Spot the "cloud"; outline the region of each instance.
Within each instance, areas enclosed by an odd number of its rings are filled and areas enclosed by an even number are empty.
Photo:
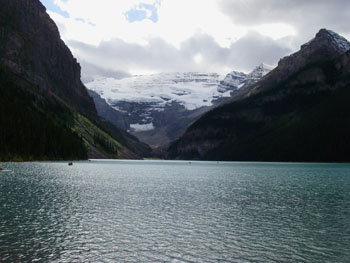
[[[291,49],[284,43],[288,39],[284,39],[277,41],[269,37],[265,36],[253,31],[247,34],[247,35],[231,45],[230,52],[229,56],[226,58],[228,63],[231,63],[232,68],[241,68],[244,70],[251,69],[261,63],[264,63],[272,65],[276,64],[280,58],[288,54],[292,53],[292,49]]]
[[[296,0],[291,1],[271,0],[243,0],[245,1],[220,0],[220,10],[232,19],[233,23],[245,26],[254,26],[263,24],[280,23],[293,26],[299,34],[300,41],[304,41],[313,37],[320,28],[328,28],[345,35],[350,36],[350,30],[348,25],[350,5],[350,1],[346,0]]]
[[[350,4],[349,0],[295,0],[291,1],[271,0],[165,0],[45,0],[45,2],[54,1],[60,10],[70,15],[68,17],[54,11],[48,12],[58,25],[62,38],[69,46],[82,65],[84,81],[88,81],[93,76],[99,75],[120,78],[129,74],[141,74],[177,71],[196,71],[226,73],[235,70],[248,72],[262,62],[275,65],[279,59],[299,49],[300,45],[310,40],[320,28],[328,28],[349,37],[350,33],[347,23],[349,16]]]
[[[64,17],[55,12],[49,12],[54,20],[66,25],[69,30],[66,34],[62,34],[63,40],[75,40],[97,45],[102,41],[118,38],[130,43],[147,44],[148,38],[162,38],[177,47],[184,41],[189,38],[197,32],[199,32],[211,35],[221,46],[230,45],[233,40],[237,39],[245,34],[246,30],[236,26],[231,23],[229,18],[223,15],[219,10],[218,4],[217,0],[208,0],[204,1],[192,0],[120,0],[116,1],[108,0],[50,0],[55,2],[60,9],[69,14],[69,17]]]
[[[280,57],[291,52],[285,45],[283,41],[279,42],[253,31],[228,47],[222,47],[216,42],[214,38],[206,34],[196,34],[189,39],[182,43],[179,49],[161,39],[150,39],[148,45],[130,44],[120,39],[116,39],[101,42],[98,46],[91,45],[76,41],[71,41],[69,43],[82,65],[83,71],[85,77],[84,82],[90,80],[87,76],[91,75],[108,76],[119,78],[126,76],[130,73],[135,74],[146,74],[160,72],[181,72],[188,71],[228,73],[234,69],[247,72],[251,71],[254,67],[263,62],[274,65]],[[106,69],[113,69],[111,72]],[[102,66],[93,66],[94,65],[104,65]]]
[[[92,81],[97,77],[102,77],[118,79],[126,78],[132,76],[128,73],[120,70],[117,70],[107,69],[101,66],[94,64],[92,64],[82,59],[80,62],[83,65],[82,70],[82,79],[83,83],[87,83]]]

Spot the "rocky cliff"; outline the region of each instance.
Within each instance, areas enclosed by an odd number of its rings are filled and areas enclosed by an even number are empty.
[[[350,49],[350,43],[345,38],[330,30],[325,29],[321,29],[312,40],[302,45],[299,51],[283,58],[279,62],[277,67],[261,81],[254,86],[252,86],[248,93],[253,94],[264,90],[275,85],[279,82],[284,80],[304,67],[308,64],[323,60],[337,57],[343,54]]]
[[[80,79],[80,66],[66,45],[61,39],[57,27],[46,12],[45,7],[37,0],[0,0],[0,64],[9,68],[14,72],[23,76],[40,87],[49,91],[66,102],[75,109],[89,115],[96,114],[94,103]]]
[[[150,148],[125,132],[120,130],[98,116],[93,99],[88,94],[87,90],[80,80],[80,66],[68,48],[61,39],[55,23],[51,20],[44,7],[39,0],[0,0],[0,95],[0,156],[0,160],[27,160],[103,158],[139,158],[150,153]]]

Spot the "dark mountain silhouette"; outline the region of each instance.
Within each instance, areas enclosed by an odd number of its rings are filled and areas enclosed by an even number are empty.
[[[169,148],[169,158],[186,159],[271,161],[350,161],[350,106],[348,102],[350,97],[350,57],[350,43],[332,31],[322,29],[317,34],[315,38],[301,47],[301,50],[280,60],[278,66],[243,94],[235,101],[213,110],[191,125],[185,134]]]
[[[147,145],[141,143],[134,137],[116,128],[98,117],[94,103],[80,79],[80,66],[60,37],[57,27],[46,12],[45,7],[37,0],[0,0],[0,105],[1,109],[0,122],[0,160],[65,159],[80,159],[90,157],[113,158],[138,158],[142,155],[147,155],[150,150]]]

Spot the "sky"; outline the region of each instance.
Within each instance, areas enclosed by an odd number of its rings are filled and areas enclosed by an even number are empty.
[[[350,31],[348,24],[350,20],[350,1],[344,0],[178,0],[40,0],[45,6],[50,17],[56,22],[62,38],[69,47],[81,65],[83,81],[87,83],[96,77],[111,77],[119,79],[134,75],[140,75],[164,72],[216,72],[224,75],[234,70],[248,72],[261,63],[275,66],[281,58],[298,50],[302,44],[312,39],[321,28],[326,28],[334,31],[349,39]]]

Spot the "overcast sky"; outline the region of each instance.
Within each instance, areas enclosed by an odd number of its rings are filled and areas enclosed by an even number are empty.
[[[57,23],[62,38],[82,65],[83,76],[85,82],[96,76],[122,78],[130,75],[182,71],[217,72],[224,75],[233,70],[248,72],[261,63],[276,65],[280,58],[298,50],[300,45],[313,38],[320,28],[330,29],[350,39],[350,1],[346,0],[40,0],[46,7],[50,16]]]

